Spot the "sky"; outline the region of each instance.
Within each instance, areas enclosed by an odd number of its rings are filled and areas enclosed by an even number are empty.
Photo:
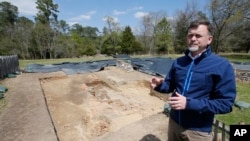
[[[66,21],[70,26],[77,23],[83,26],[87,26],[96,27],[101,31],[104,26],[108,26],[104,19],[105,15],[111,17],[123,27],[129,26],[133,29],[138,28],[141,24],[142,15],[143,16],[151,12],[158,12],[162,11],[166,12],[167,16],[170,18],[176,15],[177,10],[183,10],[186,8],[187,2],[195,2],[202,11],[207,4],[207,0],[53,0],[53,2],[59,6],[58,20],[62,20]],[[32,20],[33,20],[37,12],[36,5],[36,0],[0,0],[0,2],[5,1],[9,2],[13,5],[18,7],[19,16],[24,16]]]

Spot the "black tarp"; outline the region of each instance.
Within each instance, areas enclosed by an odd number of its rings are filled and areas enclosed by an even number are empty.
[[[43,65],[39,64],[30,64],[25,67],[24,72],[29,73],[45,73],[61,71],[65,72],[67,74],[77,74],[93,72],[99,71],[108,66],[116,66],[116,63],[118,58],[114,59],[88,62],[84,62],[74,63],[66,62],[58,64]],[[134,70],[153,75],[165,76],[169,70],[173,60],[169,58],[149,58],[145,59],[137,58],[122,58],[125,62],[129,63],[133,66]]]
[[[102,61],[85,62],[81,62],[77,63],[77,62],[74,63],[66,62],[58,64],[45,65],[35,64],[30,64],[26,66],[24,72],[35,73],[45,73],[61,71],[65,72],[67,74],[87,73],[88,72],[100,71],[102,69],[107,66],[115,66],[116,62],[115,60],[100,60]]]
[[[174,60],[170,58],[164,58],[159,57],[155,58],[139,59],[131,59],[131,63],[133,66],[135,70],[149,74],[154,75],[163,76],[165,77],[168,72],[169,71],[172,64]]]
[[[250,71],[250,62],[232,62],[233,67],[239,70],[241,70]]]
[[[37,72],[44,73],[62,71],[69,75],[72,74],[77,74],[93,72],[99,71],[108,66],[116,66],[117,62],[117,60],[123,60],[128,63],[132,65],[134,70],[138,71],[152,75],[155,75],[165,77],[170,69],[171,66],[174,60],[170,58],[154,57],[156,58],[130,58],[129,56],[124,55],[120,56],[117,56],[110,60],[104,60],[88,62],[84,62],[74,63],[66,62],[58,64],[45,65],[35,64],[31,64],[26,66],[24,72],[35,73],[39,73]],[[236,63],[232,63],[234,67],[234,68],[242,70],[250,70],[250,65],[248,64]]]

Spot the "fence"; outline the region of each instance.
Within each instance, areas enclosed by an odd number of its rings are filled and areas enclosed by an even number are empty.
[[[242,70],[236,69],[235,72],[237,80],[243,81],[246,82],[250,82],[250,70]]]
[[[6,77],[10,74],[17,73],[19,70],[19,65],[18,56],[16,55],[11,55],[9,56],[0,56],[0,79],[2,79]]]
[[[230,135],[230,130],[228,126],[227,126],[223,123],[215,119],[213,123],[214,134],[214,138],[213,141],[228,141],[229,133]]]

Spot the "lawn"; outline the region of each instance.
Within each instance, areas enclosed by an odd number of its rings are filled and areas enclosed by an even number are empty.
[[[227,125],[233,124],[237,124],[241,123],[250,124],[250,108],[246,109],[241,109],[235,106],[234,105],[233,110],[231,113],[223,115],[217,115],[216,118],[217,119],[222,122],[223,122]],[[243,101],[249,103],[250,103],[250,95],[249,97],[250,91],[250,82],[239,82],[238,80],[237,85],[237,94],[236,101]]]
[[[0,99],[0,116],[4,108],[7,104],[7,102],[5,98],[1,98],[3,99]]]

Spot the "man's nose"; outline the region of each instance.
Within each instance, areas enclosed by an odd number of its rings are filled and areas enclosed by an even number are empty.
[[[197,39],[195,35],[194,34],[191,38],[191,40],[196,40]]]

